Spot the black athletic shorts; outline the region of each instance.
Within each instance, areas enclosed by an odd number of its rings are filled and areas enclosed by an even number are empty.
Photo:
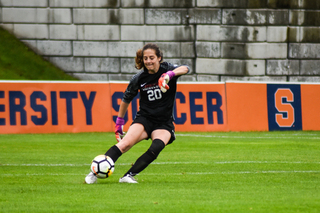
[[[151,134],[154,130],[159,129],[163,129],[167,130],[171,133],[171,137],[168,143],[169,144],[171,144],[175,139],[175,128],[173,122],[171,121],[163,123],[156,123],[151,121],[144,117],[140,115],[137,115],[131,124],[138,123],[143,125],[145,130],[148,135],[148,138],[146,139],[147,141],[150,137],[151,139]]]

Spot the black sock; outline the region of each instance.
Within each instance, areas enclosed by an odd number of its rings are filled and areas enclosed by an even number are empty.
[[[143,170],[152,162],[156,159],[153,153],[148,150],[143,154],[143,155],[138,158],[134,164],[125,175],[127,174],[131,174],[129,175],[134,176],[139,173]]]
[[[154,139],[150,147],[143,155],[138,158],[134,164],[125,175],[129,174],[133,176],[134,176],[142,171],[151,163],[157,158],[160,152],[164,149],[165,145],[165,144],[162,140],[158,139]]]
[[[117,160],[122,154],[122,153],[119,148],[115,145],[111,147],[105,154],[105,155],[110,157],[114,162],[114,164]]]

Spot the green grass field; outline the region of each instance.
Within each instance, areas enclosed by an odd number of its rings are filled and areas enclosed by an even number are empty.
[[[87,185],[83,183],[91,161],[96,155],[105,153],[107,149],[116,142],[112,133],[49,134],[0,135],[0,212],[161,212],[304,212],[320,212],[320,132],[301,132],[261,132],[239,133],[177,133],[177,140],[163,150],[158,159],[137,177],[139,184],[118,183],[119,178],[128,170],[130,166],[150,145],[151,141],[142,141],[125,154],[116,162],[114,174],[107,179],[99,180],[97,184]]]

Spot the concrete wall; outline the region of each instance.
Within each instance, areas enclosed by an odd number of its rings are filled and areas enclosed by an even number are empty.
[[[192,73],[181,80],[188,81],[224,81],[229,80],[311,82],[320,82],[320,1],[308,0],[129,0],[0,0],[0,25],[14,34],[38,53],[68,73],[85,80],[128,80],[137,71],[134,67],[134,58],[136,50],[142,47],[145,43],[155,42],[163,49],[165,60],[170,62],[189,65],[192,69]]]

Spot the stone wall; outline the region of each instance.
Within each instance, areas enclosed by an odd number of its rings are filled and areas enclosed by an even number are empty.
[[[0,0],[0,25],[14,34],[31,48],[56,65],[72,75],[85,80],[128,80],[137,71],[134,67],[134,58],[136,50],[142,47],[145,43],[156,42],[163,50],[165,60],[173,63],[189,65],[192,69],[192,73],[181,79],[187,81],[215,81],[238,80],[260,81],[319,82],[320,78],[320,1],[316,0]]]

